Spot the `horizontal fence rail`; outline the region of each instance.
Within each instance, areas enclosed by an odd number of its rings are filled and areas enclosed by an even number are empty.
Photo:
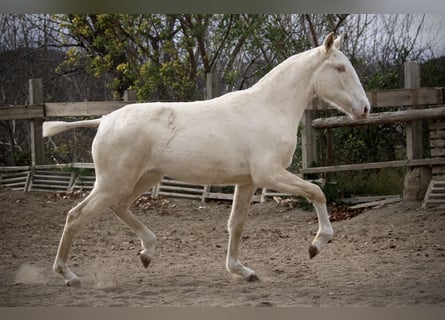
[[[312,127],[318,129],[333,128],[353,126],[359,126],[375,124],[389,124],[397,122],[404,122],[426,120],[445,119],[445,106],[436,107],[427,109],[417,109],[411,110],[390,112],[374,113],[370,114],[367,119],[352,120],[351,118],[346,116],[332,117],[320,119],[316,119],[312,121]]]
[[[443,124],[437,124],[437,130],[430,131],[431,159],[423,159],[419,155],[422,148],[420,121],[427,120],[431,123],[435,120],[443,123],[445,118],[445,88],[421,88],[418,73],[418,64],[410,62],[405,65],[405,88],[366,92],[372,107],[376,108],[401,107],[408,110],[375,113],[371,113],[367,119],[359,120],[352,120],[346,117],[335,117],[320,119],[315,119],[318,110],[334,109],[316,98],[306,108],[302,121],[302,167],[301,174],[306,174],[375,169],[390,167],[403,167],[412,168],[421,166],[432,167],[433,176],[444,177],[445,168]],[[62,170],[69,171],[74,168],[94,169],[93,163],[79,163],[47,165],[45,158],[45,146],[42,135],[42,122],[52,117],[95,117],[105,115],[126,105],[134,103],[136,98],[133,92],[125,92],[124,101],[68,102],[60,102],[44,103],[41,79],[30,79],[29,84],[29,105],[21,105],[0,107],[0,120],[29,120],[32,161],[32,166],[24,167],[0,167],[1,178],[0,185],[25,190],[44,190],[50,184],[49,190],[60,190],[67,191],[92,189],[95,177],[79,176],[73,172],[61,174],[42,173],[46,171]],[[407,160],[314,167],[310,166],[318,162],[318,151],[316,147],[319,129],[328,129],[349,126],[357,126],[389,123],[406,122],[407,150]],[[200,199],[233,199],[233,194],[214,192],[212,186],[200,186],[177,182],[166,178],[152,190],[154,196],[180,193],[184,197]],[[272,198],[283,194],[263,189],[260,196],[254,199]]]
[[[26,105],[4,106],[0,107],[0,120],[20,120],[50,117],[77,116],[99,116],[107,114],[128,104],[134,103],[134,101],[89,101],[87,102],[56,102],[31,105]],[[366,93],[370,101],[373,108],[382,108],[402,105],[406,106],[437,105],[445,103],[445,89],[441,87],[439,88],[398,89],[375,91],[370,91]],[[312,103],[306,110],[314,110],[335,109],[327,105],[322,108],[316,108],[321,103]]]
[[[28,166],[0,167],[0,187],[7,188],[11,190],[29,192],[33,191],[48,192],[64,192],[89,191],[93,188],[95,181],[95,175],[80,175],[73,169],[86,168],[94,168],[93,163],[72,163],[70,164],[43,165],[32,167]],[[212,191],[212,185],[200,185],[172,179],[165,177],[151,189],[147,190],[144,194],[150,194],[153,198],[164,197],[171,197],[191,199],[195,199],[204,202],[208,200],[233,200],[233,192],[226,193]],[[265,201],[277,196],[293,196],[275,192],[271,190],[261,189],[259,194],[255,194],[252,199],[253,202]],[[69,172],[61,171],[61,169],[69,169]]]
[[[430,166],[435,165],[445,165],[445,158],[429,158],[425,159],[400,160],[381,162],[354,164],[338,165],[322,167],[313,167],[302,169],[301,173],[305,174],[324,173],[333,172],[354,171],[359,170],[380,169],[385,168],[408,167]]]

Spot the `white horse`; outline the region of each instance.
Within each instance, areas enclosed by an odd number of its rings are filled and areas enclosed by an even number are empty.
[[[317,95],[340,109],[353,118],[366,118],[370,110],[370,104],[353,66],[339,48],[342,37],[335,39],[332,33],[325,38],[323,45],[293,56],[278,65],[251,88],[227,94],[211,100],[182,103],[141,103],[128,105],[99,119],[74,122],[44,122],[43,136],[50,136],[68,129],[78,127],[99,127],[92,145],[92,151],[96,173],[96,181],[92,192],[68,213],[53,269],[65,279],[67,285],[80,285],[79,279],[66,264],[69,250],[76,232],[90,218],[110,209],[137,234],[141,241],[142,249],[140,256],[144,267],[148,266],[155,252],[155,235],[130,212],[129,207],[138,197],[160,181],[164,175],[177,179],[202,184],[232,184],[236,185],[230,218],[228,222],[229,238],[226,265],[228,272],[252,282],[259,279],[253,270],[243,265],[239,259],[240,238],[252,196],[258,186],[303,196],[313,203],[318,216],[319,226],[318,231],[309,249],[310,259],[322,251],[334,234],[328,216],[325,196],[318,186],[304,180],[286,170],[290,163],[296,146],[298,124],[308,103]]]

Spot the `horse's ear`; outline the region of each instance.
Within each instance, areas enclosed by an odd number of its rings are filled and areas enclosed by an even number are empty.
[[[342,34],[334,40],[334,45],[337,49],[340,48],[341,45],[345,37],[345,34]]]
[[[328,53],[331,49],[334,44],[334,34],[332,31],[325,39],[323,43],[323,47],[324,47],[326,53]]]

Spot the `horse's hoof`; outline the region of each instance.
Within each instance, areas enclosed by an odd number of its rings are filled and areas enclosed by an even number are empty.
[[[152,260],[148,257],[147,257],[143,254],[140,255],[141,261],[142,263],[145,268],[147,268],[149,265],[151,261]]]
[[[249,282],[259,282],[260,280],[260,279],[256,274],[252,274],[246,278],[246,281]]]
[[[319,252],[318,248],[316,246],[312,245],[309,248],[309,255],[310,259],[314,258]]]
[[[75,279],[67,280],[65,282],[66,286],[71,287],[81,287],[81,283],[79,279],[80,278],[73,278]]]

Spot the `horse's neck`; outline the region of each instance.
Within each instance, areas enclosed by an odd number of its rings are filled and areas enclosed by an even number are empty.
[[[308,103],[312,100],[314,93],[314,89],[311,83],[311,77],[322,61],[322,57],[319,48],[314,49],[292,56],[274,68],[266,75],[252,88],[257,90],[267,96],[266,100],[272,99],[271,103],[267,107],[276,108],[290,116],[294,115],[293,117],[297,123],[299,121]]]

